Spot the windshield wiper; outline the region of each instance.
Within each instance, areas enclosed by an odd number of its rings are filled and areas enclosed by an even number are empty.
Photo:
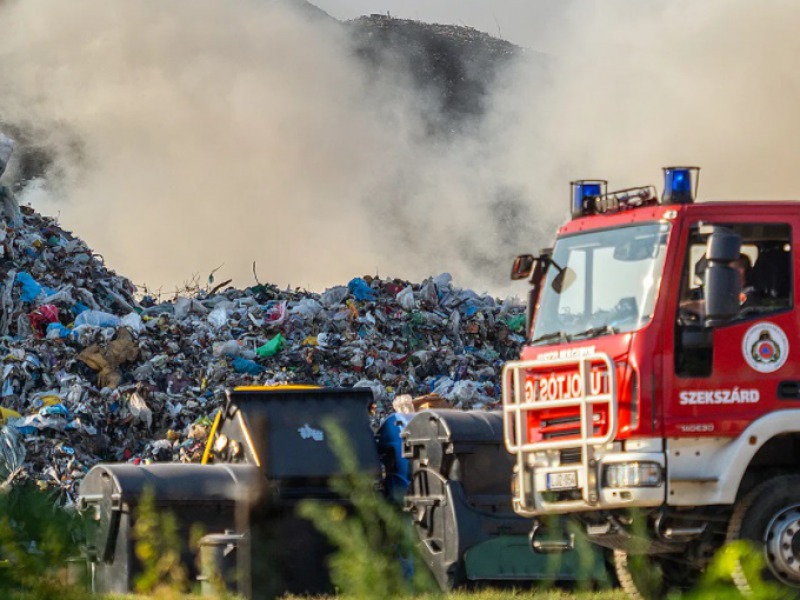
[[[571,339],[583,338],[584,339],[595,337],[606,334],[614,334],[618,331],[611,325],[603,325],[590,328],[580,332],[571,335]]]
[[[553,340],[557,339],[563,343],[570,341],[570,337],[563,330],[543,335],[531,341],[531,344]]]

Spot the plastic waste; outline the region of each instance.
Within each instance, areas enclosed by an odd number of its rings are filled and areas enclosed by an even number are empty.
[[[0,475],[4,480],[8,479],[11,475],[21,469],[26,459],[26,449],[21,440],[18,432],[14,427],[4,426],[0,430]]]
[[[122,326],[126,327],[135,333],[140,334],[144,328],[144,323],[140,315],[136,312],[132,312],[121,318],[119,324]]]
[[[110,313],[98,310],[88,310],[80,313],[76,318],[74,322],[75,327],[89,326],[94,327],[116,327],[120,325],[121,319],[118,317]]]
[[[358,301],[374,301],[377,294],[363,278],[353,278],[348,284],[348,289]]]
[[[142,396],[138,392],[134,392],[129,398],[129,402],[128,409],[136,421],[143,422],[149,430],[152,426],[153,418],[153,413]]]
[[[236,357],[232,362],[232,366],[237,373],[241,373],[256,376],[261,374],[265,371],[265,367],[251,360],[246,359],[242,357]]]
[[[223,306],[218,306],[212,310],[207,317],[210,324],[217,329],[224,327],[227,323],[228,316],[227,309]]]
[[[213,355],[217,357],[227,356],[228,357],[234,357],[239,356],[250,359],[255,358],[255,352],[251,349],[247,348],[243,343],[237,340],[230,340],[223,342],[215,342],[213,345]]]
[[[265,344],[257,348],[255,352],[260,357],[272,357],[278,353],[284,345],[286,341],[281,334],[278,334]]]
[[[199,460],[213,413],[225,404],[225,389],[252,382],[255,377],[267,384],[300,383],[328,386],[369,386],[375,399],[375,426],[409,395],[413,411],[418,397],[427,398],[423,403],[461,408],[496,407],[500,397],[499,379],[503,361],[518,356],[523,337],[511,327],[523,318],[525,307],[508,299],[501,304],[488,296],[454,286],[451,276],[442,274],[417,284],[397,279],[358,278],[320,293],[260,284],[245,289],[193,290],[190,298],[139,290],[128,280],[110,271],[82,240],[27,206],[23,208],[20,227],[0,226],[0,333],[0,395],[10,431],[31,437],[25,471],[18,476],[60,491],[58,496],[72,501],[83,474],[100,459],[137,462]],[[33,301],[24,301],[22,292],[31,288],[29,277],[35,284]]]
[[[30,303],[34,302],[37,297],[43,292],[42,286],[28,273],[23,271],[16,274],[16,282],[21,285],[21,292],[20,296],[22,301]]]
[[[287,301],[281,301],[279,302],[272,302],[266,307],[265,314],[265,324],[274,327],[282,324],[285,320],[287,316]]]
[[[416,307],[416,302],[414,296],[413,289],[411,286],[407,286],[397,294],[397,300],[400,305],[403,309],[407,311],[413,311]]]
[[[335,286],[337,287],[330,288],[321,294],[320,301],[324,307],[329,309],[342,304],[349,294],[349,290],[348,287],[342,286]]]
[[[510,330],[516,333],[522,333],[524,329],[526,320],[526,315],[522,314],[518,314],[520,315],[515,315],[508,318],[505,321]]]
[[[59,322],[59,310],[56,306],[47,304],[48,305],[41,305],[28,314],[28,319],[32,328],[38,337],[45,337],[49,324]]]
[[[177,319],[182,320],[186,318],[190,313],[202,315],[207,315],[209,311],[199,300],[192,298],[187,298],[181,297],[176,300],[174,304],[174,314]]]
[[[298,316],[305,320],[310,320],[315,318],[323,310],[323,306],[317,301],[312,298],[304,298],[298,302],[295,306],[290,309],[290,314]]]

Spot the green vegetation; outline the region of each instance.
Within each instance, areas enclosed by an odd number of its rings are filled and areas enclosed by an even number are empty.
[[[174,516],[171,512],[159,513],[156,509],[153,489],[146,489],[141,498],[137,511],[137,517],[133,530],[136,557],[140,560],[143,567],[142,573],[136,578],[135,587],[137,592],[153,597],[157,595],[167,598],[188,590],[188,582],[186,570],[181,563],[181,547],[177,532],[177,524]]]
[[[376,493],[373,476],[359,472],[355,455],[342,429],[330,422],[326,428],[332,446],[342,465],[344,474],[330,481],[331,488],[343,498],[348,499],[352,506],[351,511],[339,504],[329,504],[314,500],[302,501],[298,510],[300,515],[310,520],[332,543],[338,550],[330,560],[331,578],[341,596],[377,600],[402,598],[426,592],[429,598],[435,596],[436,584],[414,552],[414,532],[405,516],[395,507]]]
[[[82,530],[80,515],[57,507],[54,498],[35,487],[24,485],[15,487],[0,493],[0,597],[11,599],[35,598],[39,600],[77,600],[85,595],[78,592],[80,581],[72,582],[69,559],[75,558],[78,551],[79,535]]]
[[[334,490],[349,501],[346,506],[314,500],[301,502],[299,513],[313,522],[337,548],[330,560],[331,576],[340,597],[357,599],[476,600],[620,600],[627,598],[621,590],[558,589],[547,583],[499,588],[484,586],[442,595],[417,556],[412,576],[407,568],[414,556],[415,536],[406,516],[376,493],[372,476],[358,473],[355,456],[341,430],[328,426],[328,435],[342,462],[344,474],[330,482]],[[82,563],[75,562],[89,521],[76,512],[60,508],[54,498],[35,487],[21,486],[0,492],[0,598],[12,600],[91,600],[86,583],[78,575]],[[188,592],[196,589],[180,559],[180,541],[174,516],[157,511],[152,490],[141,498],[134,527],[135,551],[144,568],[135,585],[140,596],[107,596],[105,600],[139,600],[145,598],[164,600],[198,599]],[[764,564],[762,554],[744,541],[726,545],[715,557],[695,587],[682,595],[672,591],[667,599],[772,600],[794,597],[794,593],[762,579]],[[654,589],[659,590],[658,567],[645,557],[632,557],[630,565],[637,582],[652,580]],[[217,600],[227,596],[220,588]]]

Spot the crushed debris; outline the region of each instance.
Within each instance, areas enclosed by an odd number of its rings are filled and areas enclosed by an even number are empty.
[[[0,196],[7,199],[0,221],[0,353],[3,357],[0,390],[1,445],[0,476],[35,479],[44,487],[62,489],[65,503],[73,501],[79,481],[91,466],[101,461],[198,461],[215,411],[223,404],[225,388],[249,384],[309,383],[325,386],[368,386],[374,391],[376,423],[393,411],[392,402],[408,407],[451,405],[463,409],[496,407],[500,398],[499,378],[503,361],[517,356],[523,339],[524,308],[514,300],[504,301],[455,286],[448,273],[415,284],[403,280],[362,277],[318,293],[261,284],[246,289],[216,288],[161,303],[150,297],[137,298],[136,286],[107,268],[84,242],[29,207],[18,207],[9,188],[0,187]],[[409,397],[425,397],[414,403]]]

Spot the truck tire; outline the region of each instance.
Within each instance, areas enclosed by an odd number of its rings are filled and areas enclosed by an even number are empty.
[[[781,475],[763,482],[741,498],[736,504],[728,526],[727,541],[744,540],[750,541],[763,556],[765,563],[761,576],[766,581],[778,582],[791,587],[800,588],[800,475]],[[749,593],[758,582],[751,581],[756,574],[747,572],[740,563],[733,574],[734,581],[741,591]]]
[[[659,600],[666,597],[672,590],[686,591],[690,589],[699,577],[700,571],[695,568],[683,563],[682,556],[670,555],[628,555],[624,550],[614,550],[613,556],[615,572],[620,586],[632,600]],[[640,564],[635,563],[640,560]]]

